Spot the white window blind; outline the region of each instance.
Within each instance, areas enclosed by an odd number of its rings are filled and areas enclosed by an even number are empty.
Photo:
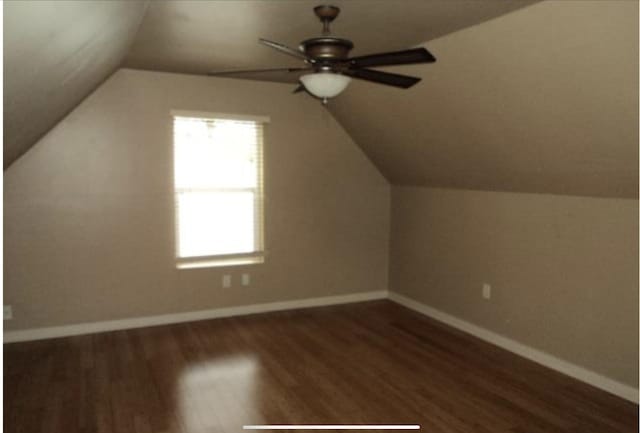
[[[174,115],[174,168],[175,212],[178,267],[184,267],[261,262],[263,255],[263,181],[262,177],[263,123],[259,121],[226,118],[202,117]]]

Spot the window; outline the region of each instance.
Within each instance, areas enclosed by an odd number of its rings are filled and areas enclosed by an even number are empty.
[[[263,262],[263,191],[262,170],[263,124],[268,118],[251,118],[183,112],[174,112],[174,176],[177,267],[182,268],[257,263]]]

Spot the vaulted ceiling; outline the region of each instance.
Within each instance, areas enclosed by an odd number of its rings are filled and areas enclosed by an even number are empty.
[[[431,41],[425,45],[439,58],[435,65],[396,67],[392,71],[423,77],[423,81],[406,92],[356,81],[330,106],[334,115],[392,183],[473,189],[613,197],[638,197],[638,1],[589,1],[545,1],[485,23]]]
[[[13,162],[119,67],[136,33],[146,7],[146,2],[96,1],[22,1],[3,1],[4,75],[4,120],[3,141],[4,169]]]
[[[197,74],[220,70],[301,66],[301,62],[256,43],[259,38],[267,38],[295,48],[303,40],[320,35],[322,26],[313,12],[313,7],[323,2],[319,0],[295,0],[248,1],[237,0],[212,2],[194,1],[160,1],[151,4],[134,43],[125,61],[125,67]],[[352,40],[355,44],[352,55],[403,49],[487,20],[532,3],[532,0],[429,0],[334,0],[330,3],[342,8],[339,17],[332,25],[332,34]],[[297,76],[278,74],[245,75],[254,79],[297,82]]]
[[[320,0],[300,0],[168,1],[108,0],[98,1],[23,0],[4,2],[4,165],[5,169],[120,66],[186,73],[200,73],[220,69],[298,65],[295,61],[257,43],[258,37],[272,38],[295,46],[300,40],[319,34],[320,24],[311,10]],[[393,0],[340,0],[334,3],[345,9],[334,29],[358,40],[356,51],[363,52],[401,48],[475,24],[530,3],[532,0],[489,0],[481,2],[474,0],[448,1],[404,0],[402,8]],[[297,80],[283,75],[252,77],[280,81]]]
[[[334,34],[354,40],[356,55],[425,45],[439,60],[433,65],[395,67],[388,70],[423,77],[423,81],[408,91],[355,81],[328,108],[392,183],[462,188],[617,197],[637,197],[638,175],[638,22],[638,3],[624,0],[578,1],[480,0],[343,0],[333,2],[343,10],[333,27]],[[311,10],[319,0],[225,1],[104,1],[84,2],[39,1],[4,2],[4,166],[8,166],[118,67],[201,74],[214,70],[300,66],[296,60],[256,43],[259,36],[295,47],[301,40],[318,35],[321,27]],[[264,74],[244,78],[296,82],[296,75]]]

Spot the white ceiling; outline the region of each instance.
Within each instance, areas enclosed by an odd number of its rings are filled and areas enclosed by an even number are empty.
[[[146,2],[126,1],[22,1],[3,1],[4,73],[4,123],[3,140],[4,167],[6,168],[79,103],[105,79],[118,68],[134,37],[145,10]]]

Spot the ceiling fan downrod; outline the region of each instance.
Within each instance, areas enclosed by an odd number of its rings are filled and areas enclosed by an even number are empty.
[[[315,15],[319,18],[323,25],[323,29],[322,34],[327,37],[330,33],[330,23],[339,15],[340,11],[339,7],[328,5],[315,6],[314,11]]]
[[[210,72],[213,76],[266,72],[284,72],[307,73],[299,77],[299,84],[293,93],[305,92],[327,104],[328,100],[343,92],[352,78],[405,89],[410,88],[421,80],[421,78],[372,69],[377,67],[436,62],[435,57],[423,47],[399,51],[379,53],[350,57],[349,53],[354,46],[353,42],[347,39],[331,36],[330,24],[338,17],[340,10],[337,6],[320,5],[312,9],[323,25],[323,35],[302,41],[297,49],[276,42],[260,38],[259,42],[282,53],[304,61],[303,67]]]

